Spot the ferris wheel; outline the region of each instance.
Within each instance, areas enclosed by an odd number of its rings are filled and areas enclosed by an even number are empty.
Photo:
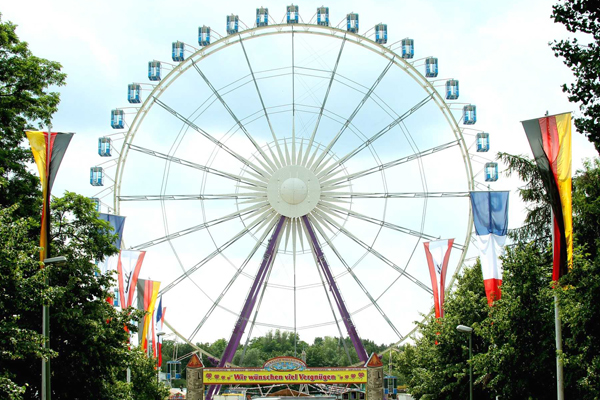
[[[224,35],[207,26],[198,27],[198,47],[178,40],[171,44],[171,60],[148,62],[148,83],[135,82],[127,86],[129,106],[111,110],[112,134],[99,138],[99,154],[110,160],[91,168],[91,184],[105,187],[95,196],[98,206],[127,217],[125,244],[126,249],[147,251],[144,274],[162,282],[160,292],[169,306],[168,321],[191,342],[230,338],[221,362],[231,363],[238,345],[269,329],[283,329],[302,336],[350,336],[361,360],[360,338],[389,343],[405,340],[432,305],[432,291],[422,243],[442,238],[455,238],[448,273],[453,276],[464,262],[472,232],[469,191],[498,178],[498,165],[479,156],[489,150],[489,134],[472,128],[477,119],[475,105],[459,102],[459,80],[438,75],[438,58],[415,56],[419,49],[411,37],[388,43],[387,25],[380,23],[361,34],[358,13],[347,13],[336,27],[327,7],[319,7],[311,19],[305,22],[294,4],[281,12],[283,19],[277,22],[267,8],[258,8],[251,28],[236,15],[224,16]],[[482,163],[481,171],[473,174],[472,162]]]

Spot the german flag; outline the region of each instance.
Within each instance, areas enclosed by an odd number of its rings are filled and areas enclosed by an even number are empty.
[[[51,192],[52,187],[62,160],[71,140],[73,133],[68,133],[32,131],[26,131],[40,176],[44,200],[44,204],[42,214],[42,223],[40,241],[40,245],[43,249],[40,253],[40,260],[42,261],[48,257],[48,238],[50,223],[49,213],[49,208]]]
[[[554,238],[553,280],[557,280],[564,275],[572,268],[573,258],[572,197],[571,167],[572,161],[571,134],[571,112],[522,122],[523,126],[531,147],[541,176],[551,204],[554,216],[553,226]]]

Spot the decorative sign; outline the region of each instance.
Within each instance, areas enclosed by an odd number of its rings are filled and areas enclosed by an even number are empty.
[[[270,364],[270,360],[264,364],[272,370],[251,368],[253,369],[229,368],[205,368],[203,371],[203,381],[204,385],[239,384],[274,384],[278,383],[295,384],[308,384],[313,383],[336,384],[358,384],[367,382],[367,370],[364,368],[307,368],[292,370],[278,370],[274,368],[288,368],[288,364]]]
[[[270,371],[301,371],[305,370],[307,366],[303,360],[293,357],[277,357],[269,360],[263,365],[263,369]]]

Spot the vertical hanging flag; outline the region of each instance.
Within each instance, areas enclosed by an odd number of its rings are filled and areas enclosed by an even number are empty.
[[[144,350],[148,350],[148,342],[147,338],[149,333],[149,329],[153,319],[155,304],[160,286],[160,282],[148,280],[138,279],[137,285],[138,297],[138,309],[146,311],[146,314],[143,321],[143,325],[142,329],[139,329],[138,336],[140,345]]]
[[[121,300],[121,307],[126,308],[132,306],[134,294],[145,255],[145,251],[140,251],[122,250],[118,256],[117,270],[118,274],[117,279],[118,280],[119,296]]]
[[[99,219],[109,222],[112,229],[112,234],[116,234],[117,238],[113,241],[113,245],[120,251],[125,220],[125,217],[110,214],[100,213],[99,215]],[[117,270],[117,265],[119,260],[120,254],[117,254],[106,258],[98,263],[100,269],[102,274],[106,274]],[[115,306],[114,299],[110,296],[107,301]],[[118,291],[118,287],[113,288]]]
[[[521,121],[529,142],[553,211],[554,219],[553,224],[554,240],[553,280],[557,280],[572,268],[573,250],[571,165],[572,161],[571,136],[571,113],[566,113],[553,116],[548,116],[537,119]]]
[[[163,308],[162,303],[162,295],[155,313],[155,329],[157,333],[162,331],[164,322],[164,318],[166,311],[166,307]],[[156,344],[154,347],[154,353],[157,360],[157,364],[160,368],[162,364],[162,352],[161,354],[162,346],[162,336],[157,336]]]
[[[497,192],[471,192],[470,194],[475,228],[479,243],[481,264],[484,283],[489,306],[495,301],[501,298],[502,273],[503,274],[502,262],[499,257],[503,254],[508,226],[508,204],[509,192],[505,191]]]
[[[425,250],[431,278],[432,284],[435,312],[436,318],[442,318],[444,315],[443,306],[445,294],[445,282],[448,263],[454,239],[449,239],[447,240],[439,240],[424,243]]]
[[[40,241],[40,245],[43,249],[40,253],[40,260],[42,261],[48,257],[48,240],[50,221],[50,207],[51,190],[59,168],[65,153],[74,134],[72,133],[43,132],[39,131],[26,131],[26,135],[30,143],[32,151],[40,176],[44,202],[43,206]]]

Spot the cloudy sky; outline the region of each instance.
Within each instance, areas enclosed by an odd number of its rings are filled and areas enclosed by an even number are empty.
[[[0,9],[3,19],[18,24],[18,36],[27,42],[35,55],[60,62],[68,76],[66,86],[58,89],[61,94],[61,104],[53,122],[53,130],[77,132],[63,162],[54,187],[55,195],[67,190],[91,196],[98,191],[89,185],[89,168],[103,161],[97,155],[97,138],[110,133],[110,109],[126,106],[126,86],[132,82],[147,82],[147,62],[154,59],[170,62],[171,42],[178,40],[197,46],[197,27],[205,24],[224,35],[225,15],[236,13],[247,25],[252,26],[256,6],[268,6],[273,19],[280,21],[284,15],[286,3],[273,0],[268,4],[250,4],[244,1],[200,2],[187,0],[172,2],[154,0],[89,2],[60,0],[49,2],[23,0],[3,3]],[[477,104],[478,120],[476,128],[490,133],[492,151],[485,156],[492,158],[497,151],[531,155],[520,121],[542,116],[547,111],[551,114],[573,111],[577,115],[577,106],[569,103],[561,90],[561,84],[571,81],[572,73],[553,54],[547,43],[568,36],[568,32],[549,18],[553,2],[540,0],[491,2],[472,1],[446,2],[430,0],[414,2],[390,1],[332,1],[324,5],[330,8],[332,25],[336,25],[349,12],[360,13],[361,34],[379,22],[388,23],[389,43],[408,37],[415,39],[415,59],[433,55],[440,60],[440,77],[460,79],[461,100]],[[181,309],[187,304],[206,309],[206,299],[199,295],[197,302],[179,296],[179,311],[167,311],[167,318],[188,334],[198,322],[202,313],[186,315]],[[394,333],[380,329],[372,306],[366,313],[357,313],[358,326],[363,335],[379,342],[395,341]],[[233,319],[225,310],[222,319],[217,318],[195,340],[208,341],[229,335]],[[581,167],[581,159],[595,156],[594,148],[581,134],[573,133],[573,171]],[[287,317],[275,298],[266,301],[265,313],[273,312],[273,319],[256,329],[255,334],[263,333]],[[305,47],[320,54],[324,65],[331,68],[338,49],[325,42],[307,42]],[[271,50],[249,46],[255,61],[263,57],[277,60],[280,44],[274,38]],[[221,77],[213,65],[213,80],[225,83],[235,81],[238,65],[234,63],[223,67]],[[196,108],[200,103],[188,88],[182,87],[174,99],[183,110],[188,103]],[[510,209],[510,227],[518,227],[523,216],[523,206],[513,194]],[[166,255],[154,254],[154,269],[149,268],[145,278],[164,279],[159,265],[171,262]],[[365,73],[376,76],[381,71],[380,60],[368,61],[357,58],[356,62]],[[321,3],[309,1],[298,3],[303,20],[309,21]],[[336,332],[332,325],[322,329],[308,329],[300,334],[303,339]],[[435,183],[436,168],[442,175],[445,158],[440,157],[437,164],[427,163],[427,176]],[[207,270],[202,281],[214,286],[226,284],[216,271]],[[493,190],[514,190],[518,182],[502,178],[492,186]],[[408,330],[419,310],[397,318],[402,331]],[[241,287],[223,307],[237,310],[240,299],[247,289]],[[365,303],[345,293],[351,311],[360,309]],[[231,254],[228,262],[233,265],[243,260],[243,251]],[[186,217],[174,211],[170,215],[184,223],[173,222],[175,227],[184,227]],[[390,315],[397,309],[391,299],[381,298]],[[304,326],[322,322],[306,314]],[[475,174],[482,169],[482,159],[473,159]],[[410,99],[411,91],[400,86],[397,92]],[[172,123],[157,116],[156,127]],[[144,144],[148,147],[160,144],[155,137]],[[141,194],[131,182],[132,192],[122,194]],[[191,185],[189,191],[178,194],[195,193],[196,186]],[[373,82],[370,78],[361,83],[367,87]],[[351,71],[352,62],[348,61],[344,67]],[[382,285],[372,281],[372,290]],[[181,250],[184,265],[187,254]],[[147,229],[147,225],[139,224],[138,229]],[[288,320],[278,325],[291,326]],[[387,85],[379,94],[385,98],[385,92]],[[131,208],[132,222],[136,211]],[[412,128],[418,132],[418,123]],[[282,255],[282,264],[288,263]],[[280,277],[284,281],[287,272]]]

